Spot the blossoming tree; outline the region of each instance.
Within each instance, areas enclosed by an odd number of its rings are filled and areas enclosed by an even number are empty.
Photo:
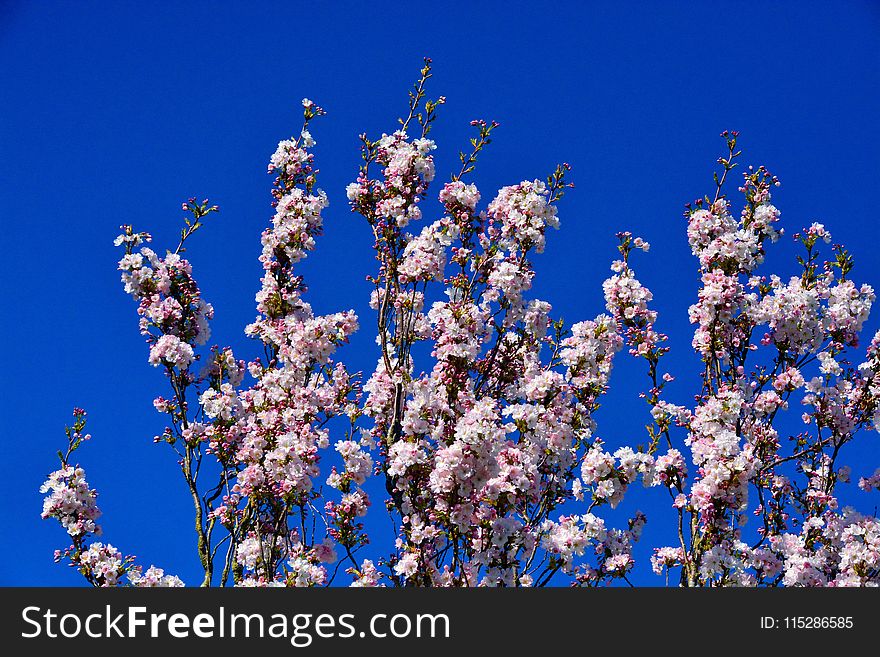
[[[822,255],[831,235],[817,223],[794,237],[802,244],[801,274],[786,280],[759,272],[767,248],[783,234],[770,192],[778,182],[764,167],[744,171],[740,211],[726,193],[739,156],[736,133],[728,132],[713,193],[687,207],[687,236],[700,270],[700,286],[690,313],[694,349],[702,361],[702,384],[691,407],[665,400],[667,336],[660,332],[651,292],[639,282],[631,260],[650,245],[629,233],[619,233],[619,254],[604,285],[605,313],[569,326],[553,318],[548,302],[527,298],[535,275],[531,257],[544,251],[547,228],[558,228],[557,205],[569,185],[565,163],[547,177],[504,187],[480,210],[482,195],[471,179],[480,153],[490,144],[496,124],[475,120],[470,152],[460,153],[461,169],[435,191],[430,128],[444,99],[427,99],[428,59],[397,131],[374,140],[362,135],[363,166],[346,191],[351,208],[371,229],[377,265],[370,302],[379,358],[366,381],[338,359],[359,322],[353,311],[315,316],[296,265],[316,247],[329,197],[317,187],[310,122],[325,112],[304,99],[304,125],[298,136],[281,142],[270,160],[274,217],[262,235],[262,277],[255,321],[244,330],[263,350],[247,364],[227,348],[207,348],[214,308],[203,299],[184,248],[217,207],[191,198],[177,247],[161,255],[147,246],[152,236],[126,225],[115,243],[125,250],[119,265],[125,290],[137,303],[140,329],[149,346],[148,362],[166,374],[170,391],[153,402],[168,426],[156,440],[174,451],[191,499],[202,585],[277,586],[538,586],[563,583],[586,587],[626,581],[646,518],[639,512],[622,527],[609,526],[601,510],[616,506],[638,479],[673,507],[678,542],[653,549],[652,570],[685,585],[876,585],[880,579],[880,521],[839,505],[834,490],[848,479],[844,447],[880,423],[880,332],[858,357],[858,338],[875,296],[871,288],[852,281],[853,258],[838,244]],[[85,439],[85,412],[76,408],[59,469],[48,476],[43,517],[57,519],[70,537],[71,546],[56,552],[95,586],[181,586],[183,581],[152,565],[145,570],[99,536],[97,496],[72,458]],[[646,443],[609,452],[596,432],[595,412],[608,387],[613,361],[623,349],[645,364]],[[363,520],[381,487],[366,485],[370,476],[384,482],[384,506],[397,531],[393,541],[373,536],[372,560],[357,556],[371,541]],[[804,429],[794,436],[780,429],[780,419],[792,403],[802,405]],[[880,487],[880,470],[858,483],[866,492]],[[758,517],[758,529],[744,530],[747,515]],[[426,208],[432,192],[441,211]]]

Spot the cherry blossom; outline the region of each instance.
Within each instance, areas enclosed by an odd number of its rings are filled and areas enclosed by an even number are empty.
[[[777,180],[765,167],[745,168],[735,195],[729,188],[740,159],[737,132],[722,133],[727,148],[710,194],[688,205],[681,225],[694,259],[696,291],[688,298],[696,377],[666,371],[671,344],[643,273],[662,260],[644,237],[617,232],[617,254],[601,287],[605,306],[567,323],[535,292],[541,254],[550,251],[567,215],[563,203],[571,167],[564,163],[484,195],[471,179],[499,124],[477,119],[470,150],[459,153],[461,168],[441,183],[431,130],[445,99],[427,97],[432,62],[426,60],[400,123],[375,138],[361,134],[362,165],[344,191],[352,217],[346,226],[371,237],[376,266],[369,276],[368,318],[342,307],[317,315],[299,266],[320,243],[324,222],[343,191],[319,189],[313,123],[325,110],[304,98],[302,126],[269,156],[271,216],[260,238],[262,275],[254,298],[256,318],[243,329],[250,341],[242,350],[210,344],[214,307],[204,298],[185,252],[219,208],[206,200],[188,199],[178,245],[159,256],[152,235],[125,225],[116,240],[123,291],[133,298],[148,362],[164,375],[169,388],[152,400],[164,426],[154,440],[171,450],[192,504],[195,546],[205,586],[291,587],[627,585],[638,567],[683,586],[873,586],[880,583],[880,522],[840,503],[846,489],[865,497],[880,486],[880,469],[854,480],[863,464],[847,463],[850,444],[880,426],[880,331],[859,347],[876,296],[872,287],[853,278],[854,259],[818,221],[794,235],[798,266],[779,274],[765,271],[769,249],[784,235]],[[56,553],[94,586],[177,587],[184,582],[155,566],[144,567],[100,537],[98,495],[72,457],[85,440],[85,412],[77,408],[60,467],[46,477],[42,518],[58,520],[72,544]],[[599,411],[622,357],[638,364],[646,435],[627,435]],[[647,517],[630,504],[640,496],[660,496],[672,531],[656,547]],[[366,374],[349,368],[350,338],[366,326],[375,342]],[[378,514],[394,535],[371,534],[365,527]],[[643,565],[639,540],[649,544]]]

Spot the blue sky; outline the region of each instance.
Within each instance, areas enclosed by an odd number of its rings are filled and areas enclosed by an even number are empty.
[[[546,175],[559,160],[572,163],[575,188],[561,203],[561,232],[550,235],[546,254],[538,257],[535,293],[571,322],[602,312],[601,283],[614,256],[614,232],[629,229],[652,242],[651,254],[635,256],[635,269],[655,295],[661,329],[671,335],[668,368],[680,378],[668,390],[673,401],[686,403],[695,390],[687,308],[696,298],[696,267],[684,234],[683,204],[711,191],[713,163],[722,150],[721,130],[739,129],[746,162],[765,164],[783,180],[775,199],[788,232],[821,220],[856,256],[855,279],[880,287],[877,210],[872,206],[880,169],[878,129],[880,4],[869,2],[611,2],[403,4],[329,2],[173,3],[5,2],[0,4],[0,225],[2,232],[0,332],[4,353],[0,455],[6,467],[6,526],[0,546],[0,585],[80,584],[77,574],[52,563],[52,550],[66,543],[58,524],[40,521],[38,487],[51,469],[74,404],[88,409],[93,440],[78,455],[100,495],[107,541],[194,582],[198,579],[189,507],[171,452],[150,442],[163,425],[150,403],[167,385],[161,373],[148,365],[132,302],[120,288],[112,240],[123,222],[153,233],[158,247],[173,246],[185,197],[210,197],[222,211],[197,237],[188,252],[206,297],[216,308],[212,339],[249,359],[258,353],[241,331],[255,316],[260,231],[271,217],[266,163],[277,142],[297,131],[304,95],[324,106],[329,114],[314,125],[321,186],[330,196],[325,235],[302,268],[316,313],[354,308],[371,325],[366,274],[373,270],[369,229],[349,212],[343,191],[359,165],[358,134],[392,131],[424,54],[436,62],[430,92],[448,97],[436,125],[438,179],[454,169],[475,117],[502,123],[477,172],[484,199],[502,185]],[[622,356],[611,380],[616,389],[600,413],[599,434],[611,445],[643,441],[642,366]],[[665,544],[667,501],[660,491],[635,491],[622,510],[648,512],[645,544]],[[377,357],[371,334],[365,328],[341,354],[353,368],[371,370]],[[880,466],[880,436],[868,433],[849,457],[858,475]],[[765,270],[793,273],[793,250],[787,239],[771,251]],[[659,585],[644,558],[633,581]],[[852,492],[866,510],[877,502]]]

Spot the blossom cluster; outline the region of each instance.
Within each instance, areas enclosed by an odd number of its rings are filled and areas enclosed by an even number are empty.
[[[163,570],[151,565],[144,574],[142,567],[134,564],[134,557],[124,555],[112,544],[95,541],[88,542],[90,537],[101,535],[102,529],[95,521],[102,515],[97,505],[97,493],[86,481],[84,468],[70,463],[70,457],[90,436],[82,433],[86,422],[86,412],[78,407],[74,412],[74,425],[66,429],[68,441],[66,452],[59,452],[61,468],[51,473],[39,490],[45,494],[42,519],[56,519],[66,531],[72,542],[66,549],[55,551],[55,561],[67,560],[70,566],[78,570],[90,584],[96,587],[111,587],[124,585],[127,576],[127,584],[134,587],[183,586],[182,580],[172,575],[165,575]]]
[[[416,237],[401,230],[422,216],[409,208],[391,224],[387,207],[410,208],[424,197],[435,171],[419,158],[430,150],[425,147],[430,121],[424,119],[420,136],[410,138],[404,129],[375,143],[365,140],[363,169],[348,191],[352,210],[364,216],[373,230],[379,266],[371,305],[378,314],[380,356],[376,369],[364,386],[364,415],[373,422],[368,432],[379,448],[378,462],[391,497],[387,504],[398,525],[396,551],[387,558],[387,579],[397,585],[496,586],[547,584],[557,573],[574,573],[573,559],[564,555],[562,534],[574,521],[557,511],[566,501],[575,499],[584,486],[575,476],[591,444],[595,424],[592,415],[606,389],[614,355],[624,343],[613,320],[605,314],[567,329],[550,318],[550,303],[527,298],[535,273],[530,259],[546,248],[546,229],[560,226],[556,204],[566,186],[563,165],[547,181],[533,180],[502,188],[484,210],[478,209],[482,196],[476,185],[461,179],[487,141],[490,124],[475,122],[481,131],[470,156],[462,155],[463,171],[440,189],[438,197],[446,215],[424,227]],[[594,584],[627,575],[635,532],[604,530],[595,539],[589,576],[582,573],[581,582]],[[430,342],[430,361],[418,370],[413,348],[418,342]],[[357,570],[359,586],[381,581]],[[388,144],[408,156],[388,159]],[[372,163],[379,164],[379,179],[371,176]],[[582,548],[565,553],[590,558]],[[429,303],[431,283],[439,287]]]

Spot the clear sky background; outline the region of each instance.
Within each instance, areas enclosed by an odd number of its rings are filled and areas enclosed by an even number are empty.
[[[222,210],[195,238],[188,252],[205,296],[216,308],[212,339],[249,359],[258,353],[241,331],[255,316],[260,232],[272,216],[266,163],[277,142],[299,130],[302,97],[310,97],[329,113],[313,125],[321,186],[330,196],[325,235],[302,268],[316,313],[357,309],[364,328],[340,354],[353,369],[372,370],[377,358],[365,275],[374,269],[369,229],[347,206],[343,187],[357,175],[359,132],[375,136],[394,130],[424,54],[435,60],[431,94],[448,96],[434,130],[439,181],[458,168],[457,151],[465,146],[474,117],[502,123],[480,164],[477,180],[487,202],[499,186],[546,175],[559,160],[572,163],[575,188],[560,205],[561,231],[550,235],[533,292],[572,323],[603,312],[601,289],[619,230],[631,230],[652,242],[651,253],[635,255],[634,267],[655,296],[660,328],[671,335],[668,367],[679,379],[668,388],[670,400],[687,404],[697,390],[687,308],[696,298],[696,264],[687,247],[682,204],[711,192],[714,161],[722,152],[721,130],[739,129],[746,162],[767,165],[783,182],[775,197],[788,233],[819,220],[857,257],[854,279],[880,287],[877,207],[880,2],[563,2],[553,3],[211,2],[0,2],[0,249],[2,376],[0,455],[4,468],[4,530],[0,539],[0,585],[81,584],[77,573],[52,563],[52,550],[67,544],[58,523],[41,521],[39,485],[53,468],[74,405],[88,409],[92,439],[77,456],[99,492],[106,540],[195,584],[198,569],[189,501],[170,449],[150,442],[164,425],[150,401],[168,388],[160,370],[149,367],[132,300],[121,291],[112,241],[123,222],[153,233],[158,249],[176,245],[182,199],[209,196]],[[647,414],[636,393],[644,387],[643,365],[621,353],[612,378],[614,391],[599,414],[599,433],[610,446],[643,441]],[[649,516],[634,582],[662,585],[650,571],[647,547],[673,541],[664,492],[633,489],[614,519],[640,508]],[[880,465],[880,435],[867,433],[847,457],[856,478]],[[763,272],[794,273],[792,240],[786,238],[771,251]],[[842,496],[867,512],[877,503],[852,485]],[[377,503],[370,512],[383,528],[383,510]],[[877,330],[879,310],[865,334]]]

